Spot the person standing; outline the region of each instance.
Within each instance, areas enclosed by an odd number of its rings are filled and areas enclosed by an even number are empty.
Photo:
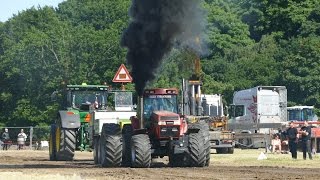
[[[27,138],[27,135],[25,134],[23,129],[21,129],[20,133],[18,135],[18,140],[17,138],[18,146],[18,150],[19,150],[23,149]]]
[[[5,133],[4,131],[2,135],[3,145],[3,150],[8,150],[8,146],[10,146],[8,144],[10,140],[10,138],[9,133],[7,128],[5,128]]]
[[[306,155],[308,152],[309,159],[312,160],[311,147],[311,127],[309,126],[307,120],[306,122],[305,120],[303,128],[302,126],[300,131],[301,135],[302,145],[303,155],[303,159],[306,160]]]
[[[290,122],[289,125],[290,126],[287,130],[287,134],[288,138],[289,148],[293,159],[297,159],[297,151],[298,135],[298,131],[296,127],[294,127],[294,123],[292,122]]]

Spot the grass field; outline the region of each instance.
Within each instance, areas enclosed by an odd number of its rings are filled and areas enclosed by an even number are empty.
[[[303,160],[303,157],[302,152],[298,152],[298,159],[294,161],[291,157],[291,154],[278,154],[266,153],[267,159],[261,160],[257,160],[261,152],[264,152],[264,149],[245,149],[243,150],[239,149],[235,149],[235,150],[234,154],[212,154],[212,158],[211,163],[212,165],[225,166],[270,166],[277,167],[312,168],[319,168],[320,162],[320,154],[313,155],[313,160],[309,160],[307,157],[307,160]]]

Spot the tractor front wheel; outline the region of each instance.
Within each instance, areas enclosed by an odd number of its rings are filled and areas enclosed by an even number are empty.
[[[117,124],[104,124],[102,128],[102,131],[100,139],[100,154],[101,166],[104,167],[120,167],[122,162],[122,138],[120,128],[121,127]]]
[[[75,150],[76,146],[76,133],[75,129],[70,129],[58,127],[56,130],[56,145],[57,151],[56,156],[57,160],[62,161],[69,161],[73,160]]]

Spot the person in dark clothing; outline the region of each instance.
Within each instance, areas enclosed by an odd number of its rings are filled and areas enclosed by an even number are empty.
[[[290,122],[290,126],[287,130],[287,134],[289,146],[290,151],[293,159],[297,159],[297,151],[298,135],[298,131],[296,127],[295,128],[293,122]]]
[[[7,128],[6,127],[5,132],[4,131],[2,135],[3,145],[3,150],[8,150],[8,145],[10,138],[9,133]]]
[[[303,155],[303,159],[306,160],[306,155],[308,152],[309,159],[312,160],[311,147],[311,127],[309,126],[307,121],[305,121],[303,126],[300,131],[301,135],[302,145]]]

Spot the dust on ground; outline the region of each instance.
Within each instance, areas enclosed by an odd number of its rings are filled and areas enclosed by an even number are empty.
[[[44,179],[48,180],[53,179],[69,179],[73,180],[84,179],[128,179],[132,180],[139,179],[219,179],[229,180],[242,179],[248,180],[253,179],[319,179],[320,173],[320,163],[319,159],[313,160],[319,162],[317,167],[309,168],[305,167],[301,167],[280,166],[275,163],[274,165],[270,164],[266,165],[249,164],[243,165],[237,163],[236,155],[224,155],[212,154],[211,159],[210,166],[202,168],[175,168],[169,167],[167,158],[153,160],[152,168],[101,168],[93,163],[93,157],[91,152],[76,152],[74,161],[48,161],[48,151],[23,150],[19,151],[15,150],[0,151],[0,179]],[[235,160],[229,161],[233,158]],[[301,159],[298,163],[303,161]]]

